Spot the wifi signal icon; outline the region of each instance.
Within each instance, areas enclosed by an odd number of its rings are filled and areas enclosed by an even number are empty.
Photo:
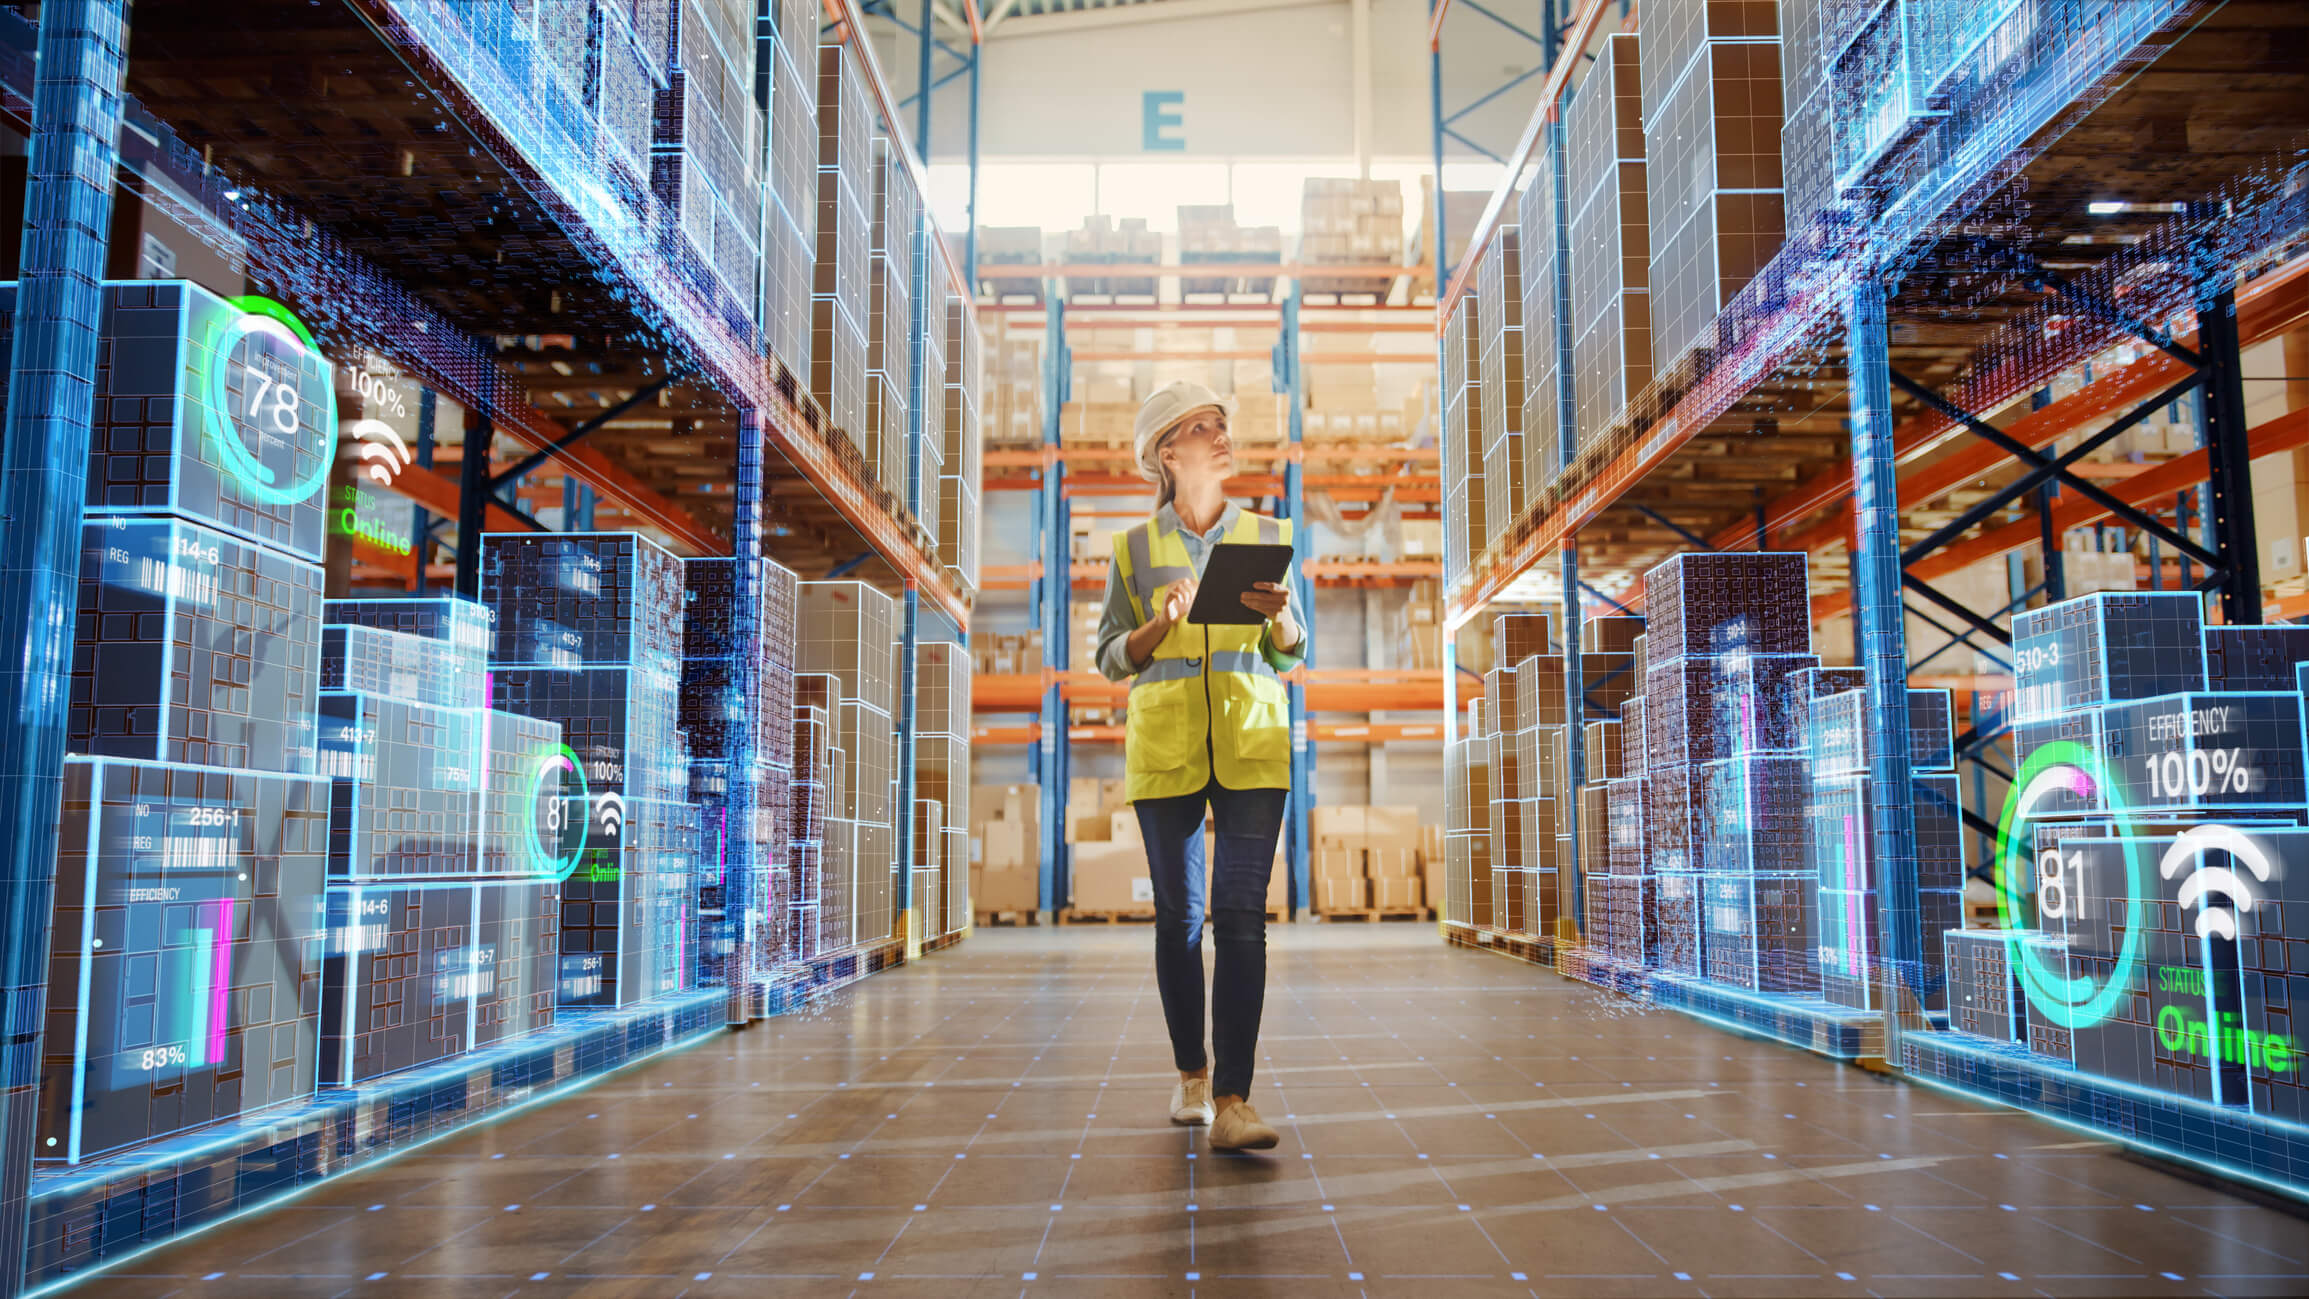
[[[2236,916],[2251,911],[2258,899],[2253,880],[2266,885],[2276,873],[2262,845],[2234,827],[2216,824],[2193,827],[2176,837],[2160,859],[2159,874],[2168,881],[2188,871],[2174,899],[2184,912],[2196,909],[2194,928],[2200,939],[2218,935],[2233,941],[2237,936]],[[2207,851],[2224,851],[2244,868],[2244,872],[2204,864]],[[2205,906],[2215,896],[2229,900],[2231,908]]]
[[[398,433],[383,421],[366,417],[347,425],[346,435],[358,443],[357,456],[366,475],[380,486],[389,486],[403,469],[414,462],[414,456]]]
[[[596,813],[606,838],[619,838],[626,819],[626,808],[622,796],[614,792],[604,792],[597,801]]]

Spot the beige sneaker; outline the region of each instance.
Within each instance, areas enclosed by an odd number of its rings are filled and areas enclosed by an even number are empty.
[[[1191,1125],[1207,1125],[1213,1121],[1213,1108],[1208,1080],[1203,1078],[1183,1079],[1174,1089],[1171,1101],[1170,1117],[1173,1123]]]
[[[1246,1101],[1233,1104],[1218,1112],[1212,1122],[1208,1138],[1210,1146],[1217,1150],[1269,1150],[1278,1144],[1279,1136],[1276,1130],[1265,1124],[1252,1106]]]

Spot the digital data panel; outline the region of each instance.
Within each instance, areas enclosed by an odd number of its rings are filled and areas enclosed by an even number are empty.
[[[67,762],[42,1096],[41,1153],[73,1162],[306,1095],[314,1090],[324,928],[322,898],[328,815],[327,782],[311,777],[74,757]]]

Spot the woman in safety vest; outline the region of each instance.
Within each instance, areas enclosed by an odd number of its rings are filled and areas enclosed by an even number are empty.
[[[1224,482],[1234,469],[1229,424],[1233,403],[1195,382],[1175,382],[1150,395],[1138,413],[1133,436],[1139,472],[1157,485],[1158,508],[1152,518],[1116,536],[1098,642],[1098,667],[1111,681],[1131,678],[1126,735],[1127,790],[1142,828],[1156,907],[1156,973],[1180,1082],[1171,1095],[1170,1116],[1178,1124],[1209,1124],[1212,1148],[1271,1149],[1279,1137],[1247,1102],[1265,984],[1265,900],[1290,782],[1290,727],[1287,698],[1280,676],[1303,660],[1308,640],[1285,583],[1264,583],[1241,597],[1263,625],[1199,624],[1186,619],[1212,545],[1222,542],[1290,543],[1291,523],[1254,514],[1225,499]],[[1206,805],[1215,824],[1215,866],[1209,881],[1217,947],[1211,1015],[1216,1077],[1204,1048],[1204,992],[1201,938],[1206,907],[1202,830]]]

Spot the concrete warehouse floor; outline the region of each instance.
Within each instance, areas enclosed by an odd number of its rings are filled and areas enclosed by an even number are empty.
[[[2309,1230],[2297,1219],[2182,1180],[2069,1131],[1628,1003],[1502,958],[1444,947],[1428,925],[1291,925],[1274,930],[1265,1040],[1253,1099],[1285,1137],[1270,1156],[1219,1156],[1165,1118],[1170,1074],[1146,928],[982,931],[953,951],[863,982],[818,1010],[725,1035],[141,1258],[85,1286],[103,1296],[1318,1295],[2273,1295],[2309,1292]]]

